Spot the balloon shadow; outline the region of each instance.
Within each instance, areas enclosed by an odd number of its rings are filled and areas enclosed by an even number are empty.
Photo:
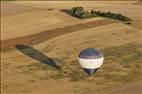
[[[15,47],[20,51],[27,56],[29,56],[29,57],[38,61],[41,63],[46,64],[54,68],[59,69],[60,69],[60,68],[51,57],[50,59],[49,57],[45,55],[41,52],[37,50],[32,47],[25,45],[16,45]]]

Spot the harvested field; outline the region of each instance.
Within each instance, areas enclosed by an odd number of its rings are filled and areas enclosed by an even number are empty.
[[[124,1],[119,2],[115,1],[116,2],[110,2],[108,1],[104,3],[105,2],[97,1],[92,1],[88,2],[84,1],[77,3],[76,2],[78,1],[74,1],[66,2],[66,4],[65,5],[63,1],[58,2],[54,1],[53,2],[49,1],[48,2],[44,1],[40,1],[38,2],[34,1],[30,1],[26,2],[27,1],[23,1],[17,2],[19,1],[16,1],[12,2],[6,2],[2,3],[2,5],[5,10],[6,11],[2,12],[2,15],[7,15],[7,16],[2,16],[1,33],[2,34],[1,38],[2,40],[11,39],[17,37],[27,36],[28,35],[37,33],[48,30],[54,29],[60,27],[60,25],[63,26],[67,24],[74,22],[75,25],[77,21],[83,22],[79,20],[69,16],[64,13],[60,12],[61,9],[70,8],[74,6],[81,6],[85,8],[85,9],[94,8],[98,10],[107,11],[112,11],[117,13],[121,13],[129,17],[133,20],[132,26],[138,29],[140,29],[141,25],[141,17],[140,6],[132,4],[136,2],[122,2]],[[10,7],[6,8],[4,7],[11,6],[12,6],[12,8]],[[47,10],[49,9],[52,9],[52,11]],[[9,16],[8,15],[6,14],[11,13]],[[28,11],[31,10],[32,8],[32,11]],[[18,6],[18,8],[16,8],[17,6]],[[19,8],[19,7],[23,7],[21,8]],[[113,9],[111,8],[112,6],[113,8]],[[24,9],[27,8],[29,9]],[[22,13],[17,13],[20,12]]]
[[[53,1],[45,2],[47,1],[40,1],[39,0],[40,4],[35,1],[36,2],[32,1],[28,1],[30,2],[23,1],[22,5],[32,6],[38,8],[45,9],[52,8],[57,10],[60,9],[70,8],[74,6],[81,6],[87,9],[94,8],[98,10],[105,11],[111,11],[116,13],[120,13],[129,17],[132,18],[134,24],[132,26],[139,29],[142,27],[140,23],[142,22],[141,15],[142,15],[141,12],[141,7],[139,5],[135,5],[133,4],[138,2],[140,1],[130,1],[132,2],[128,1],[105,1],[107,2],[99,1],[89,1],[91,2],[86,1],[82,1],[78,3],[76,2],[78,1],[74,1],[66,2],[66,4],[64,4],[64,1],[57,2],[55,1],[51,2]],[[19,4],[21,3],[18,2],[14,2]],[[48,5],[48,6],[45,5],[49,4]]]
[[[141,61],[142,53],[142,41],[141,37],[142,33],[140,26],[141,26],[141,18],[140,5],[135,1],[130,2],[130,1],[86,1],[70,1],[66,2],[62,1],[58,2],[58,1],[15,1],[9,2],[3,2],[3,10],[1,20],[1,61],[1,93],[4,94],[124,94],[142,94],[142,65]],[[94,8],[98,10],[115,12],[120,13],[129,17],[133,19],[132,24],[128,25],[115,20],[99,17],[89,19],[81,20],[68,15],[60,11],[62,9],[70,8],[74,6],[81,6],[87,9]],[[103,53],[105,57],[104,59],[104,63],[100,69],[93,75],[94,80],[88,80],[87,74],[83,71],[79,65],[77,60],[79,52],[84,49],[89,47],[94,48],[100,49]]]
[[[116,21],[106,20],[99,20],[101,21],[97,21],[91,22],[80,24],[70,26],[62,27],[64,28],[59,28],[47,31],[46,31],[32,35],[22,37],[18,38],[5,40],[1,41],[1,47],[2,49],[7,48],[14,48],[16,45],[21,44],[28,45],[32,45],[40,43],[47,40],[61,35],[64,34],[73,32],[84,29],[95,27],[109,24],[113,23]]]
[[[2,36],[1,38],[2,40],[11,39],[16,37],[20,37],[29,35],[45,31],[46,30],[55,29],[55,25],[60,23],[61,24],[65,23],[69,21],[76,21],[76,19],[72,18],[69,16],[57,11],[38,10],[36,11],[30,12],[22,14],[13,15],[9,17],[10,16],[2,17],[1,23],[2,21],[1,27],[2,25],[2,34],[1,32]],[[70,18],[71,19],[68,19],[68,17]],[[60,16],[57,15],[60,14]],[[67,19],[64,19],[65,18]]]
[[[36,10],[36,8],[28,7],[23,6],[16,4],[5,2],[0,2],[2,3],[1,6],[1,16],[7,16],[11,15],[24,13],[29,12]]]

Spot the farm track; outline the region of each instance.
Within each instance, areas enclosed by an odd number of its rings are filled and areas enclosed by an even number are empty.
[[[105,20],[94,21],[86,23],[82,23],[68,26],[60,28],[53,29],[51,30],[45,31],[31,35],[21,37],[10,39],[5,40],[1,40],[1,47],[2,49],[6,49],[15,48],[15,46],[19,44],[28,45],[34,45],[50,39],[61,35],[77,31],[81,30],[95,27],[100,26],[106,25],[109,24],[115,23],[115,21],[105,19]]]

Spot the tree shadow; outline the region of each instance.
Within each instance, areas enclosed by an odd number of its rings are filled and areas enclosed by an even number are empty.
[[[38,61],[41,63],[46,64],[52,67],[57,69],[61,69],[55,62],[53,59],[47,56],[41,52],[37,50],[32,47],[25,45],[16,45],[15,47],[20,51],[27,56],[29,56],[29,57]]]

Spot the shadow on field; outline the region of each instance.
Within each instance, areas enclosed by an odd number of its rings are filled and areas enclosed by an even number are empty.
[[[16,45],[16,48],[24,54],[30,57],[31,58],[36,60],[40,62],[41,63],[46,64],[54,68],[59,69],[60,69],[60,68],[51,57],[50,59],[49,57],[45,55],[41,52],[37,50],[32,47],[25,45]]]

